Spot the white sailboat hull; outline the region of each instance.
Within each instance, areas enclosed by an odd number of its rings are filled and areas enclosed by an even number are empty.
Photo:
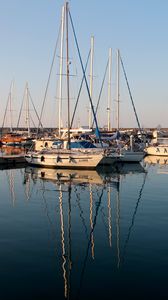
[[[150,146],[145,149],[145,151],[148,155],[163,156],[168,156],[168,145],[159,145],[155,146]]]
[[[119,160],[119,161],[126,162],[136,162],[134,163],[142,161],[143,157],[144,159],[145,153],[142,151],[143,152],[137,151],[138,152],[134,151],[127,150],[123,152],[122,152],[120,157]]]
[[[39,166],[45,167],[62,168],[68,168],[73,169],[71,168],[79,169],[83,168],[92,169],[96,168],[98,165],[102,160],[104,156],[103,151],[99,153],[85,153],[78,151],[74,151],[68,150],[62,151],[58,150],[58,151],[51,152],[53,151],[41,151],[37,153],[35,152],[26,154],[25,157],[26,160],[29,164]]]

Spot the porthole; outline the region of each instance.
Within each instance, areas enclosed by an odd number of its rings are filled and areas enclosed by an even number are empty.
[[[41,162],[44,162],[45,161],[45,157],[43,156],[41,156]]]

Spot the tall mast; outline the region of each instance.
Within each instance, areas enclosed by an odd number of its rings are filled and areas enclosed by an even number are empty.
[[[61,135],[61,131],[62,115],[62,81],[63,65],[63,52],[64,36],[64,31],[65,15],[65,6],[63,6],[62,9],[61,26],[61,37],[60,54],[60,63],[59,80],[59,125],[58,123],[59,131],[59,138]]]
[[[30,136],[30,116],[29,101],[29,94],[28,83],[26,83],[26,123],[28,131],[28,136]]]
[[[14,82],[13,80],[11,86],[10,90],[9,99],[9,103],[10,117],[10,130],[12,133],[13,129],[13,121],[12,108],[13,94],[14,86]]]
[[[91,52],[90,67],[90,88],[89,86],[90,96],[92,100],[93,94],[93,63],[94,47],[94,36],[91,36]],[[89,112],[89,129],[91,128],[92,124],[92,112],[91,105],[90,103]]]
[[[68,2],[65,3],[66,11],[66,68],[67,84],[67,93],[68,109],[68,120],[67,118],[68,124],[68,149],[70,149],[70,100],[69,83],[69,49],[68,32],[68,10],[69,10],[68,6]]]
[[[8,97],[7,101],[4,115],[2,124],[2,128],[3,129],[5,124],[7,112],[8,111],[11,100],[11,93],[13,82],[12,80],[11,84]],[[12,129],[11,123],[10,125],[11,129],[10,127],[11,131]],[[1,129],[1,134],[2,136],[2,131]]]
[[[120,72],[119,65],[119,57],[120,57],[119,53],[119,49],[117,49],[117,130],[119,130],[119,123],[120,111],[119,107],[120,109],[119,104],[120,100],[119,87]]]
[[[108,117],[108,131],[110,131],[111,127],[110,116],[111,118],[111,82],[112,76],[111,72],[112,62],[112,50],[110,47],[109,51],[109,55],[108,70],[108,105],[107,109]]]

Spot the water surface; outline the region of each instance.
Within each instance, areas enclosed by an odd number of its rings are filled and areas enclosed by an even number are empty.
[[[142,165],[136,164],[130,165],[124,164],[116,169],[92,171],[58,171],[51,169],[44,169],[28,167],[17,169],[0,170],[0,189],[1,193],[0,208],[0,267],[1,295],[2,299],[114,299],[134,298],[149,299],[167,299],[168,257],[168,201],[167,197],[168,187],[168,169],[167,160],[149,157]]]

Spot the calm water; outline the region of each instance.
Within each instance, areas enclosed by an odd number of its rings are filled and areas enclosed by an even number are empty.
[[[101,172],[91,171],[58,171],[50,169],[25,168],[6,170],[0,170],[0,278],[1,286],[0,293],[2,300],[11,299],[125,299],[139,298],[144,299],[167,299],[168,255],[168,171],[167,159],[149,158],[144,164],[144,168],[140,165],[124,165],[119,167],[117,171],[112,169]]]

